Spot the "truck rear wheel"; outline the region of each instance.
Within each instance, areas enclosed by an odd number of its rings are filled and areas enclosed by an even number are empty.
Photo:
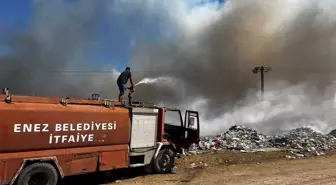
[[[175,158],[174,153],[172,149],[166,148],[168,149],[164,149],[159,152],[158,156],[154,159],[153,164],[154,171],[157,173],[170,173],[172,170],[174,166],[174,162]]]
[[[47,163],[35,163],[30,165],[23,169],[17,181],[17,185],[56,185],[58,180],[58,174],[56,170],[51,164]]]

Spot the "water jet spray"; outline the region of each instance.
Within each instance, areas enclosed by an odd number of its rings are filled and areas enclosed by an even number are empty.
[[[169,77],[158,77],[156,78],[145,78],[140,81],[136,84],[133,86],[136,86],[142,84],[154,84],[159,82],[170,83],[172,82],[172,79]]]

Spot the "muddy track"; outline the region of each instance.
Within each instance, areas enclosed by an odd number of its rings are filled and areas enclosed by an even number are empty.
[[[336,169],[336,156],[331,156],[329,157],[324,157],[295,160],[281,160],[273,161],[257,164],[238,164],[229,166],[225,165],[213,167],[204,167],[204,168],[181,171],[177,174],[173,175],[157,175],[132,179],[123,181],[118,184],[127,185],[135,184],[142,185],[149,185],[153,184],[168,185],[181,185],[185,184],[210,185],[218,184],[235,185],[285,185],[313,185],[320,184],[327,185],[336,184],[336,177],[335,173]]]
[[[336,156],[321,157],[301,159],[285,159],[285,153],[257,154],[242,154],[236,153],[230,154],[226,153],[207,156],[196,156],[184,158],[178,162],[177,174],[157,175],[150,175],[144,176],[140,173],[131,172],[131,176],[120,177],[118,183],[114,182],[118,177],[111,178],[105,175],[105,179],[102,183],[102,177],[99,177],[99,181],[92,181],[94,178],[88,178],[91,180],[90,184],[103,184],[138,185],[189,185],[212,185],[216,184],[237,185],[300,185],[302,184],[307,185],[320,184],[327,185],[336,184]],[[201,167],[190,169],[188,167],[193,161],[196,162],[202,161],[207,163],[209,167]],[[76,184],[84,184],[76,180]],[[85,185],[90,182],[84,181]],[[222,163],[217,163],[221,161],[227,161]],[[68,183],[60,183],[63,185]],[[78,178],[83,180],[83,177]]]

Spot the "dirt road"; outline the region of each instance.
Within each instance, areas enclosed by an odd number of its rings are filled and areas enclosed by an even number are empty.
[[[177,161],[177,174],[153,175],[142,176],[144,174],[131,171],[130,175],[123,171],[112,171],[108,174],[94,178],[90,176],[81,176],[67,179],[60,185],[84,184],[91,185],[95,184],[105,185],[109,184],[128,185],[182,185],[186,184],[191,185],[266,185],[319,185],[317,184],[329,185],[336,184],[336,155],[330,156],[313,158],[297,159],[285,159],[287,153],[283,152],[249,153],[228,153],[212,154],[206,155],[185,157]],[[199,164],[199,162],[207,163],[206,167],[189,168],[191,163]],[[122,175],[115,178],[116,174]]]
[[[279,185],[315,185],[319,184],[327,185],[336,184],[336,156],[330,156],[328,157],[322,157],[306,159],[300,159],[292,160],[284,159],[262,163],[225,165],[199,168],[179,171],[177,174],[161,175],[155,175],[143,177],[137,177],[133,179],[123,180],[117,184],[124,185],[135,185],[133,184],[142,185],[180,185],[185,184],[206,185],[221,184],[230,185]]]

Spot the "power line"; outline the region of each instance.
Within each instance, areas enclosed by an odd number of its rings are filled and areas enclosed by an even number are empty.
[[[0,69],[0,75],[4,75],[3,74],[7,75],[13,73],[17,73],[17,75],[23,75],[27,74],[38,75],[51,75],[55,74],[70,75],[107,75],[118,76],[119,72],[108,70],[61,70],[63,69],[57,70],[31,70],[33,69],[25,70],[8,70]],[[289,69],[285,68],[278,68],[275,70],[272,69],[272,73],[292,73],[294,72],[299,75],[304,74],[320,73],[331,74],[335,73],[336,75],[336,69],[316,69],[308,71],[307,72],[307,68],[302,68],[298,69],[294,68]],[[212,70],[206,69],[199,70],[200,75],[202,75],[202,73],[212,72],[235,73],[247,72],[251,70],[251,68],[245,68],[243,69],[216,69]],[[133,75],[134,74],[141,73],[173,73],[184,72],[187,70],[172,69],[169,69],[165,70],[132,70]]]
[[[50,72],[60,72],[67,73],[65,72],[72,73],[113,73],[118,71],[108,70],[68,70],[64,69],[52,70],[46,70],[26,69],[28,70],[22,69],[17,69],[19,70],[13,69],[0,69],[0,73],[3,72],[32,72],[36,73],[37,72],[41,73]],[[135,70],[133,69],[130,71],[135,72],[171,72],[184,71],[189,69],[153,69]],[[238,69],[203,69],[199,70],[199,72],[216,71],[231,72],[235,72],[249,70],[254,69],[252,68],[242,68]],[[301,71],[306,71],[313,68],[308,68],[302,67],[304,68],[278,68],[271,71],[298,71],[303,70]],[[336,72],[336,67],[335,69],[329,68],[322,69],[316,68],[310,71],[315,71],[322,72],[327,71]]]

